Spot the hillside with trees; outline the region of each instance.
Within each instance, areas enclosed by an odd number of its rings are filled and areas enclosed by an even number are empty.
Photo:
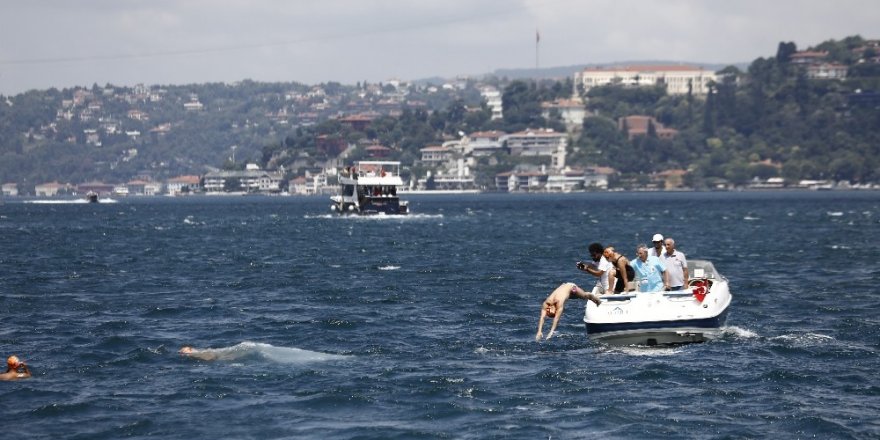
[[[689,96],[668,96],[662,87],[633,89],[608,86],[588,92],[588,108],[602,115],[586,119],[576,154],[580,163],[594,162],[614,167],[626,174],[639,175],[675,168],[687,169],[689,185],[699,187],[722,179],[740,186],[753,178],[784,177],[790,180],[809,179],[830,179],[857,182],[877,182],[880,178],[880,100],[877,95],[880,85],[880,67],[876,50],[859,37],[850,37],[840,41],[828,41],[806,50],[827,53],[826,62],[847,66],[848,72],[845,80],[809,79],[805,68],[792,62],[791,56],[798,51],[794,43],[780,43],[776,57],[756,59],[745,73],[734,67],[724,68],[705,100]],[[617,127],[616,119],[631,114],[652,115],[658,122],[681,131],[675,140],[659,139],[651,134],[628,141]]]
[[[346,163],[367,156],[366,146],[376,144],[390,148],[390,159],[401,160],[409,173],[422,175],[419,149],[479,131],[498,130],[510,133],[532,128],[566,129],[557,113],[545,118],[540,103],[568,97],[577,90],[571,78],[537,81],[487,77],[480,80],[457,80],[444,84],[318,84],[240,82],[184,85],[121,87],[110,85],[60,90],[31,91],[13,96],[0,96],[0,182],[16,182],[23,188],[42,182],[126,181],[140,176],[157,179],[243,167],[245,162],[255,162],[267,169],[283,169],[288,178],[335,162],[337,151],[325,145],[346,145]],[[692,187],[711,187],[720,182],[741,186],[755,178],[820,179],[848,180],[855,183],[880,181],[880,63],[876,43],[856,36],[837,41],[830,40],[805,50],[823,53],[823,62],[845,67],[845,79],[810,79],[804,66],[795,60],[800,52],[794,42],[780,42],[775,56],[755,59],[745,71],[733,66],[723,68],[707,96],[669,95],[663,86],[647,87],[606,86],[594,88],[582,96],[590,115],[579,129],[571,133],[567,163],[570,167],[605,166],[619,170],[622,185],[641,183],[654,173],[678,169],[686,171],[685,182]],[[546,165],[548,158],[495,155],[478,159],[475,171],[478,183],[490,188],[495,174],[522,164]],[[645,136],[630,137],[620,126],[620,117],[646,115],[679,133],[673,138],[660,138],[652,123]],[[505,117],[493,121],[479,89],[487,85],[501,89]],[[363,128],[340,122],[343,117],[358,114],[372,114],[370,123]]]

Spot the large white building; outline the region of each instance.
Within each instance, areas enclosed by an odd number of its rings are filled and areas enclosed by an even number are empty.
[[[566,134],[556,132],[551,129],[528,129],[520,132],[509,134],[506,139],[507,146],[512,156],[551,156],[551,166],[555,169],[560,169],[565,166],[566,150],[568,143],[568,138]]]
[[[506,140],[507,132],[495,131],[473,132],[462,139],[463,152],[467,155],[475,157],[488,156],[494,153],[502,150],[504,141]]]
[[[204,177],[204,188],[207,193],[219,193],[227,190],[227,179],[235,182],[234,188],[230,189],[236,192],[251,192],[268,193],[280,191],[280,184],[284,175],[279,172],[273,172],[256,169],[250,169],[241,171],[219,171],[207,173]]]
[[[592,88],[610,84],[617,84],[625,86],[652,86],[660,84],[665,84],[668,94],[673,95],[687,94],[690,83],[693,95],[704,95],[708,93],[708,85],[710,81],[717,81],[715,73],[697,66],[677,65],[643,65],[639,66],[623,66],[603,68],[599,67],[591,67],[575,74],[575,84],[581,84],[585,93]]]

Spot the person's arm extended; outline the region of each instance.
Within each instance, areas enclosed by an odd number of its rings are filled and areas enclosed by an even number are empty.
[[[551,328],[547,336],[547,340],[548,339],[553,336],[557,327],[559,321],[563,313],[564,305],[560,304],[557,308],[555,316],[552,323]]]
[[[542,305],[541,312],[538,325],[537,333],[535,338],[536,340],[540,340],[543,336],[543,335],[542,331],[546,316],[546,310],[543,304]]]
[[[599,268],[593,264],[587,264],[589,265],[585,265],[583,270],[595,276],[600,277],[604,274],[605,271],[597,269]]]

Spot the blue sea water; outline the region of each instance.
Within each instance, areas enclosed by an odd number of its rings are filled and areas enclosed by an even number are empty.
[[[410,217],[342,218],[331,216],[325,198],[131,198],[112,203],[27,203],[7,198],[0,208],[0,355],[17,354],[30,364],[34,379],[0,383],[1,432],[24,438],[116,439],[121,438],[320,438],[324,439],[495,438],[639,438],[704,439],[791,438],[880,439],[880,309],[878,245],[872,240],[880,235],[880,195],[876,192],[747,192],[743,193],[623,193],[535,195],[412,196]],[[627,255],[657,231],[673,238],[690,259],[709,259],[730,281],[734,299],[722,340],[669,348],[609,347],[586,339],[582,303],[568,305],[556,338],[534,342],[540,302],[562,281],[593,282],[573,267],[591,241],[613,244]],[[221,359],[206,362],[177,355],[181,345],[215,349]]]

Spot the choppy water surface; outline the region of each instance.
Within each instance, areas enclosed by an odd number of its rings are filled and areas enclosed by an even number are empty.
[[[777,192],[769,193],[627,193],[532,196],[496,195],[411,197],[411,217],[341,218],[330,216],[324,198],[127,198],[112,204],[33,204],[7,199],[0,209],[0,355],[17,354],[31,364],[35,379],[0,383],[4,432],[30,438],[114,439],[123,437],[208,438],[880,438],[880,309],[878,247],[872,240],[880,235],[880,194],[872,192]],[[656,231],[673,237],[690,259],[710,259],[730,281],[734,300],[723,340],[670,348],[609,347],[586,340],[580,303],[568,306],[556,339],[534,342],[540,301],[561,281],[591,282],[573,267],[591,241],[613,244],[629,256]],[[182,345],[213,349],[219,359],[208,362],[176,354]]]

